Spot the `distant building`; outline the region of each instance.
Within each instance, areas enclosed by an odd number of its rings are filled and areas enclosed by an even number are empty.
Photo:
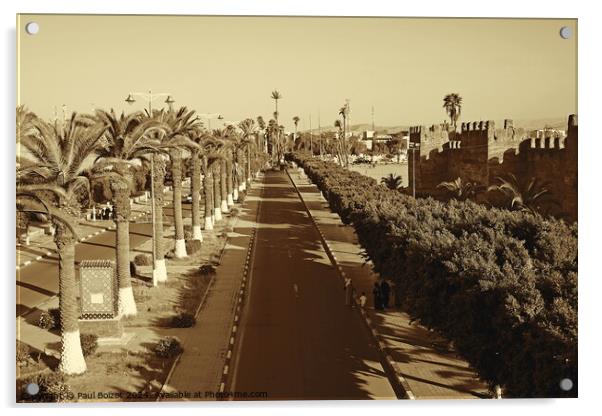
[[[393,136],[389,134],[378,133],[374,135],[373,140],[377,142],[383,143],[387,143],[389,141],[393,139]]]

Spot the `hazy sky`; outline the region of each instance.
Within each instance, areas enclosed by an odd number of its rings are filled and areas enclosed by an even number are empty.
[[[425,124],[440,122],[446,117],[442,107],[442,96],[455,91],[464,98],[462,120],[563,117],[576,112],[577,20],[354,18],[144,16],[108,16],[22,15],[18,22],[19,78],[18,101],[43,117],[53,117],[55,105],[60,114],[63,103],[70,110],[89,111],[94,107],[122,109],[141,109],[145,105],[141,101],[129,107],[123,101],[130,91],[170,92],[178,105],[186,105],[200,112],[221,112],[227,121],[262,115],[267,121],[275,110],[269,93],[277,88],[284,97],[279,103],[280,121],[290,128],[292,116],[299,115],[302,120],[300,127],[308,128],[310,112],[313,127],[317,127],[319,111],[322,127],[332,125],[346,99],[351,99],[351,123],[371,123],[371,107],[374,106],[376,125]],[[31,20],[40,24],[40,32],[33,37],[23,29]],[[558,36],[561,26],[571,26],[574,35],[569,41]]]

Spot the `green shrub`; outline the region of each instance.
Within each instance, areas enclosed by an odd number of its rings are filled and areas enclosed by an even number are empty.
[[[158,341],[154,349],[155,354],[160,357],[165,358],[169,358],[174,357],[180,354],[183,350],[180,343],[178,339],[174,337],[167,336]]]
[[[215,274],[216,272],[216,268],[214,265],[208,264],[206,264],[199,267],[199,273],[202,275],[208,275]]]
[[[439,202],[430,198],[416,199],[378,185],[375,180],[328,162],[292,155],[294,159],[323,193],[333,211],[339,214],[343,222],[354,226],[360,243],[379,274],[394,281],[409,313],[424,325],[437,330],[453,342],[458,352],[463,355],[488,383],[502,385],[508,397],[577,397],[577,227],[556,219],[525,213],[485,207],[470,201]],[[568,393],[559,389],[559,380],[569,378],[576,384]]]
[[[80,341],[84,357],[94,355],[98,347],[98,336],[94,334],[80,334]]]
[[[152,256],[145,254],[139,254],[135,256],[134,260],[134,264],[138,266],[151,266],[152,264]]]
[[[202,246],[202,244],[200,240],[194,240],[190,239],[185,241],[187,254],[190,255],[194,254],[200,251]]]
[[[43,329],[50,330],[60,329],[60,312],[58,308],[53,308],[46,311],[42,311],[38,321],[38,326]]]
[[[75,396],[66,382],[65,378],[61,372],[44,372],[26,378],[20,381],[21,389],[18,393],[20,393],[20,400],[26,402],[60,402],[73,401]],[[37,384],[39,390],[37,394],[30,395],[26,390],[26,386],[30,384]]]
[[[17,341],[16,344],[16,361],[18,366],[24,366],[31,362],[30,348],[27,344]]]
[[[171,327],[176,328],[186,328],[193,327],[196,323],[196,318],[192,314],[188,313],[180,313],[172,318],[171,323]]]

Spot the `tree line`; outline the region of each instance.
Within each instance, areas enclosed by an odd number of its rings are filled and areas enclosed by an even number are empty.
[[[59,271],[59,304],[61,324],[61,354],[59,368],[65,374],[78,374],[87,370],[81,349],[78,322],[79,313],[74,256],[78,238],[76,226],[90,205],[100,202],[90,190],[100,183],[101,194],[113,204],[116,229],[116,278],[118,282],[118,314],[125,317],[135,315],[137,311],[131,283],[129,252],[130,197],[141,187],[148,190],[148,181],[154,185],[154,253],[153,279],[159,282],[167,281],[165,258],[167,249],[163,242],[163,214],[165,179],[169,170],[173,186],[174,236],[174,256],[187,257],[182,210],[182,182],[186,174],[190,176],[192,204],[192,239],[202,241],[202,221],[204,216],[204,229],[209,230],[247,189],[254,174],[266,163],[268,156],[264,151],[273,132],[259,120],[246,119],[236,124],[213,130],[207,129],[193,110],[186,108],[117,114],[114,110],[97,110],[92,114],[73,114],[64,121],[46,121],[22,106],[17,108],[17,142],[20,147],[16,176],[16,208],[20,215],[41,217],[53,224]],[[191,167],[186,170],[184,160]]]

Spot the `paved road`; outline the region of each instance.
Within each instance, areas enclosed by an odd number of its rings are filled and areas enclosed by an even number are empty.
[[[259,226],[253,259],[250,292],[242,314],[241,333],[234,356],[234,363],[227,389],[233,392],[266,392],[271,400],[396,398],[395,394],[384,372],[378,351],[357,312],[344,305],[343,284],[320,243],[319,236],[285,172],[267,172],[259,219]]]
[[[49,298],[58,294],[58,267],[57,256],[53,255],[21,268],[17,272],[17,290],[16,294],[17,302],[16,315],[20,316],[28,313]],[[77,268],[79,261],[87,259],[115,259],[115,230],[109,230],[76,245],[75,258]],[[152,223],[130,223],[130,247],[133,249],[152,237]],[[163,210],[170,220],[173,215],[173,210],[167,205]],[[190,204],[183,205],[184,216],[190,216]]]

